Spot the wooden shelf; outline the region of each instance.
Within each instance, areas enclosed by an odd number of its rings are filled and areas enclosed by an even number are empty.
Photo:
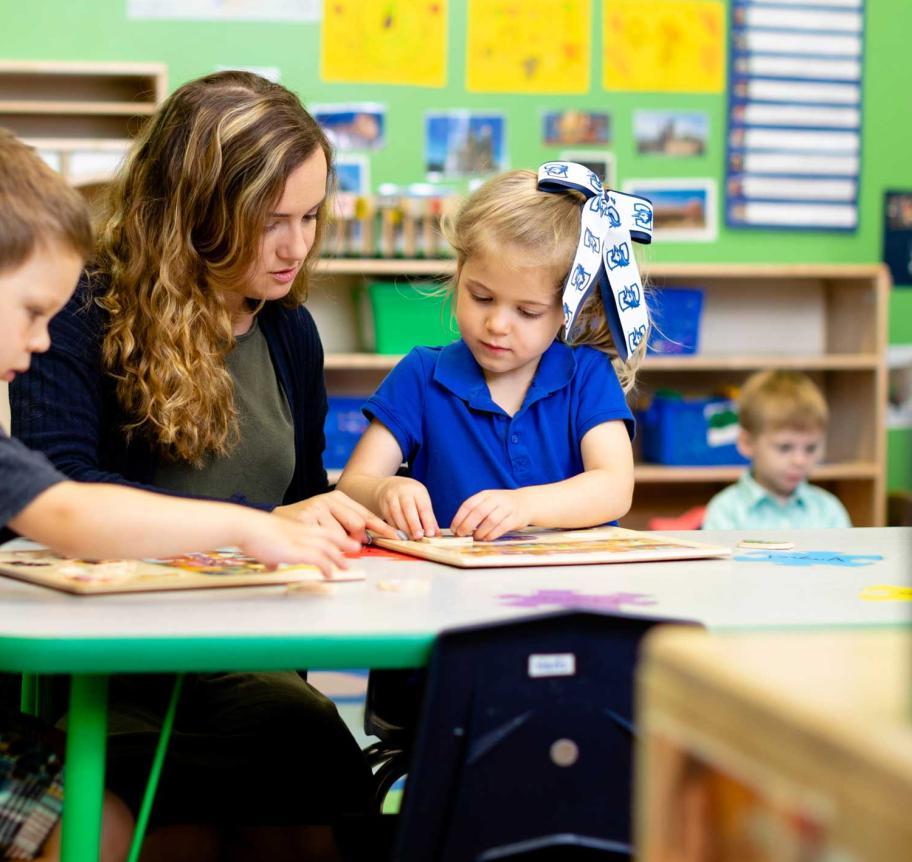
[[[641,371],[667,371],[680,372],[729,370],[748,371],[766,368],[801,369],[808,371],[869,370],[877,368],[880,361],[875,354],[836,354],[821,356],[807,356],[797,354],[784,356],[746,355],[741,356],[705,355],[671,356],[648,356],[641,367]],[[360,370],[391,369],[402,359],[402,355],[363,353],[328,353],[325,357],[325,368],[334,370],[345,369]]]
[[[826,451],[831,462],[820,466],[810,479],[840,496],[855,526],[883,526],[885,518],[886,313],[889,283],[888,272],[881,264],[654,264],[646,268],[649,281],[657,287],[692,287],[704,292],[698,354],[649,356],[643,362],[635,396],[648,398],[650,392],[664,387],[688,394],[709,393],[740,385],[751,372],[768,368],[798,369],[810,374],[823,390],[831,412]],[[331,394],[366,395],[402,357],[359,352],[357,346],[363,343],[357,325],[359,294],[352,289],[372,278],[443,278],[455,272],[455,260],[351,259],[324,259],[317,268],[323,276],[309,303],[324,341],[328,387]],[[676,516],[693,507],[704,505],[715,492],[739,479],[743,466],[677,467],[638,463],[633,508],[623,520],[626,527],[646,528],[652,516]]]
[[[637,483],[716,483],[729,484],[737,481],[745,469],[743,465],[677,467],[653,464],[640,463],[635,466],[635,479]],[[857,462],[827,463],[819,465],[811,478],[811,482],[834,481],[852,479],[874,479],[880,475],[880,468],[875,462]]]
[[[0,61],[0,125],[7,127],[37,150],[75,186],[90,187],[109,181],[120,161],[114,154],[125,152],[133,136],[166,96],[167,66],[157,63],[114,63],[19,61]]]

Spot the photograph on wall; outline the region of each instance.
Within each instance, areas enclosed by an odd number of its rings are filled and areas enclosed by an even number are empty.
[[[641,155],[654,155],[678,157],[693,157],[705,155],[708,132],[708,118],[704,112],[665,111],[653,110],[635,110],[633,116],[633,127],[637,153]]]
[[[542,115],[542,133],[543,143],[550,146],[607,145],[611,143],[612,137],[611,115],[607,112],[589,111],[568,109],[560,111],[545,111]]]
[[[310,112],[324,130],[336,150],[374,150],[385,146],[385,106],[377,103],[355,103],[353,104],[315,104],[308,106]]]
[[[336,174],[338,191],[342,192],[362,195],[370,193],[370,169],[367,157],[362,155],[340,154],[334,160],[334,167]]]
[[[654,213],[655,241],[660,242],[690,241],[711,242],[717,238],[716,181],[707,178],[655,179],[630,179],[623,184],[623,191],[647,198],[653,203]]]
[[[559,160],[579,163],[593,172],[600,178],[605,188],[613,188],[616,183],[615,158],[613,154],[607,151],[587,150],[565,150],[560,152],[558,156]]]
[[[907,191],[887,191],[884,195],[883,260],[889,267],[894,285],[912,285],[912,190]]]
[[[426,114],[425,136],[426,171],[429,179],[469,177],[500,172],[506,168],[505,119],[502,114],[452,111]]]

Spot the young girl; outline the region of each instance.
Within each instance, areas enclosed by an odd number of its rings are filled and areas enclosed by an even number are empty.
[[[651,227],[649,202],[605,191],[589,170],[571,163],[546,163],[539,172],[513,171],[494,178],[469,197],[453,222],[443,228],[458,257],[452,295],[461,340],[442,348],[416,348],[389,374],[364,409],[371,422],[344,470],[338,487],[414,539],[435,535],[443,524],[457,534],[487,541],[524,526],[579,528],[605,523],[624,515],[630,506],[633,486],[632,434],[635,423],[624,399],[645,348],[648,321],[629,239],[648,240]],[[410,478],[395,475],[403,459],[409,465]]]

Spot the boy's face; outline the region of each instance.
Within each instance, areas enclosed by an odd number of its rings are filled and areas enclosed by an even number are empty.
[[[824,451],[824,433],[822,429],[804,430],[783,428],[776,430],[765,430],[753,435],[742,429],[738,442],[738,450],[752,462],[752,472],[755,479],[762,487],[781,498],[788,498],[801,482],[805,480],[822,458]]]
[[[38,243],[29,258],[20,266],[0,272],[0,379],[12,381],[16,373],[23,373],[28,369],[32,353],[46,351],[50,345],[48,323],[71,296],[83,264],[81,257],[73,250],[57,241]]]

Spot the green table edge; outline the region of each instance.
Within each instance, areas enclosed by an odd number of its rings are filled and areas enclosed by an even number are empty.
[[[355,636],[326,635],[255,637],[225,635],[213,637],[84,638],[78,637],[0,637],[0,671],[25,673],[98,674],[160,672],[198,672],[224,670],[263,670],[302,667],[326,669],[343,669],[357,667],[395,668],[425,666],[437,632],[426,632],[406,635],[362,634]]]

